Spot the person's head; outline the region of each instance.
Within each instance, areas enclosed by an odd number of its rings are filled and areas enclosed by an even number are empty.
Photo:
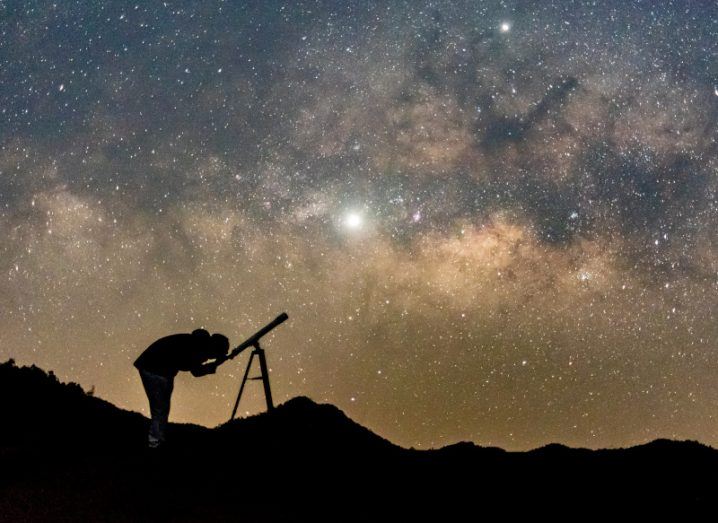
[[[217,358],[221,357],[226,356],[230,348],[229,341],[227,337],[219,333],[213,333],[209,339],[207,345],[207,350],[211,358]]]
[[[205,339],[209,339],[210,335],[208,331],[202,328],[198,328],[191,332],[192,336],[195,336],[199,338]]]

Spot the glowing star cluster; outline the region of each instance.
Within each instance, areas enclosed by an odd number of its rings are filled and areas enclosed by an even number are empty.
[[[406,446],[429,447],[465,440],[519,450],[552,442],[588,447],[627,446],[660,437],[697,440],[717,446],[718,292],[718,173],[717,6],[714,2],[607,2],[560,0],[547,2],[337,1],[156,3],[78,2],[0,3],[0,356],[45,367],[126,408],[145,411],[146,400],[131,361],[158,336],[205,327],[239,341],[284,310],[291,318],[265,341],[277,402],[299,394],[332,403],[383,436]],[[171,416],[176,420],[215,424],[228,419],[244,361],[201,380],[179,377]],[[261,397],[249,391],[244,414],[262,409]]]

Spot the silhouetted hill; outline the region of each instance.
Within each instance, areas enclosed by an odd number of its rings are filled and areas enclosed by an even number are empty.
[[[281,405],[272,413],[236,420],[213,429],[192,425],[170,425],[170,446],[159,452],[144,448],[147,419],[87,394],[77,384],[63,384],[37,367],[18,367],[11,362],[0,364],[0,521],[383,521],[485,519],[499,511],[503,518],[542,515],[555,519],[602,515],[666,513],[679,509],[683,516],[714,508],[718,452],[699,443],[662,440],[627,449],[591,451],[554,444],[529,452],[515,453],[464,442],[433,451],[404,450],[355,423],[334,406],[317,404],[300,396]]]

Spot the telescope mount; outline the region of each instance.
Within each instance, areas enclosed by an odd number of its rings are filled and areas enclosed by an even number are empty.
[[[235,418],[242,395],[246,384],[248,380],[262,380],[264,392],[268,412],[272,412],[274,408],[271,391],[269,377],[269,373],[265,353],[257,340],[253,345],[253,348],[246,368],[243,377],[236,401],[234,405],[230,419],[230,422]],[[255,356],[259,359],[260,376],[249,377],[249,373]]]

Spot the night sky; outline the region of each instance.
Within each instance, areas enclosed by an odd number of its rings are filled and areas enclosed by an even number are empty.
[[[718,207],[718,7],[714,1],[400,1],[86,2],[0,1],[0,358],[41,366],[123,407],[148,413],[147,401],[132,360],[157,337],[202,327],[226,334],[234,345],[285,310],[291,319],[265,340],[277,402],[300,394],[337,405],[354,419],[398,444],[426,448],[464,440],[522,450],[551,442],[592,448],[630,445],[661,437],[697,439],[718,446]],[[213,425],[227,420],[247,358],[246,353],[209,377],[196,379],[183,372],[176,381],[171,419]],[[259,385],[253,384],[240,411],[244,415],[264,408]]]

